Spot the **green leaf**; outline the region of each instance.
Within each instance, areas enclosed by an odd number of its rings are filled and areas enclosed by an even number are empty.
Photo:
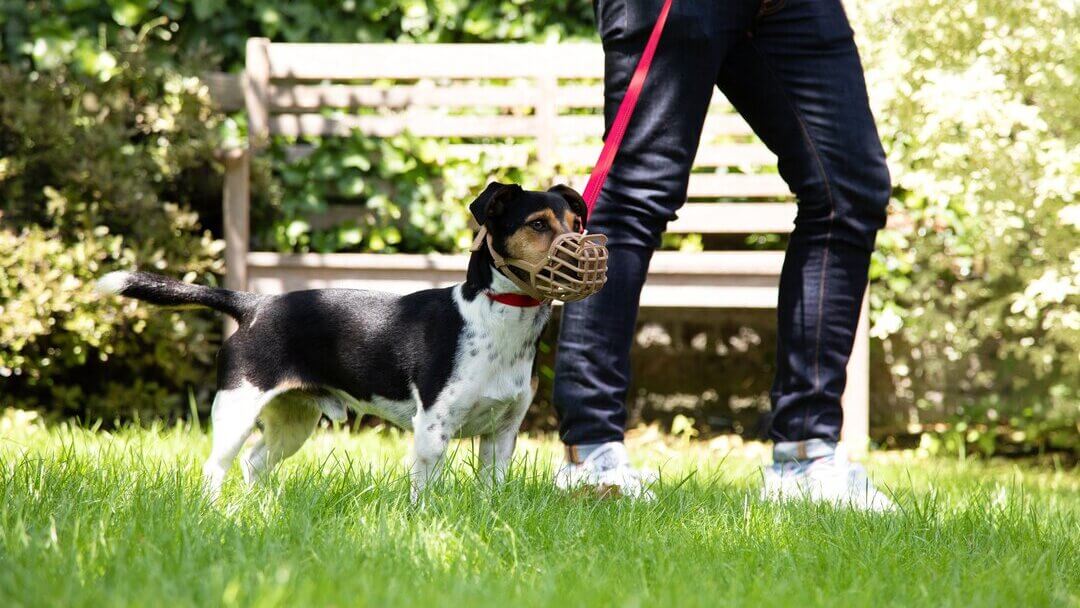
[[[286,234],[290,239],[294,240],[298,238],[302,235],[310,231],[310,226],[306,221],[300,220],[294,220],[289,223],[286,230]]]
[[[224,0],[192,0],[192,6],[195,17],[200,20],[206,20],[221,12],[225,5]]]
[[[353,198],[360,197],[364,192],[366,183],[363,177],[357,176],[347,176],[337,180],[337,188],[340,194]]]
[[[357,153],[349,153],[342,157],[341,164],[345,167],[358,169],[365,172],[371,170],[371,162],[366,155]]]
[[[139,23],[147,12],[148,8],[146,1],[129,0],[111,0],[112,14],[113,19],[117,24],[127,27],[133,27]]]
[[[356,246],[360,244],[363,238],[363,232],[359,226],[353,225],[347,225],[338,228],[338,238],[341,243],[347,247]]]
[[[371,251],[376,252],[380,252],[386,248],[386,244],[382,237],[377,233],[372,233],[369,239],[369,247]]]

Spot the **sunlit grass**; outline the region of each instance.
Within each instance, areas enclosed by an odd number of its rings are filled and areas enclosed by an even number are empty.
[[[805,504],[778,506],[756,500],[765,446],[735,442],[674,442],[646,432],[635,437],[635,459],[664,471],[658,501],[650,504],[566,496],[551,489],[551,472],[559,447],[552,439],[523,439],[509,484],[491,491],[474,478],[470,444],[459,444],[450,473],[418,506],[410,506],[402,462],[408,441],[397,432],[323,430],[262,489],[247,491],[234,470],[220,502],[209,505],[200,492],[199,468],[210,442],[203,432],[182,427],[109,433],[25,424],[0,426],[0,606],[39,605],[457,605],[923,605],[1080,605],[1080,474],[1008,463],[957,462],[893,453],[873,456],[868,467],[903,507],[899,514],[876,516]]]

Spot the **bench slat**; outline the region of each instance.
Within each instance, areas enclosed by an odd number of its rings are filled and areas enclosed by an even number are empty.
[[[687,203],[679,210],[677,219],[668,225],[667,232],[679,234],[712,234],[789,233],[793,230],[797,207],[795,203],[736,202],[732,203]],[[361,218],[367,213],[363,207],[344,205],[330,205],[324,214],[313,214],[306,219],[316,228],[325,228],[347,220]],[[891,214],[887,223],[889,228],[895,229],[906,219],[901,215]]]
[[[695,163],[696,167],[718,167],[768,165],[775,164],[775,156],[762,146],[754,144],[731,144],[731,145],[700,149]],[[448,158],[468,159],[477,160],[482,153],[497,159],[500,164],[516,166],[524,166],[529,160],[531,146],[524,144],[449,144],[445,147]],[[577,168],[589,168],[597,159],[600,148],[589,146],[559,146],[557,161],[560,165]],[[310,153],[312,147],[302,144],[286,146],[286,156],[291,162],[304,157]]]
[[[481,155],[486,155],[492,158],[496,163],[506,166],[524,166],[529,162],[531,147],[524,144],[448,144],[445,148],[445,158],[478,161]],[[285,156],[288,162],[295,162],[311,154],[313,147],[304,143],[285,146]]]
[[[407,130],[414,135],[424,137],[530,137],[536,133],[535,118],[526,116],[442,116],[427,114],[402,114],[387,116],[366,116],[346,115],[326,116],[315,114],[279,115],[270,116],[269,125],[271,133],[289,136],[348,136],[355,128],[366,134],[381,137],[387,137],[399,134]]]
[[[712,283],[697,285],[681,283],[677,284],[667,284],[661,281],[654,281],[644,286],[640,299],[640,306],[644,308],[698,308],[721,309],[776,309],[778,298],[778,288],[773,285],[745,285],[725,283]]]
[[[698,151],[694,165],[696,167],[719,167],[775,165],[777,158],[765,146],[759,143],[752,144],[727,144],[702,146]],[[577,145],[565,145],[558,148],[556,158],[558,164],[575,167],[591,167],[598,158],[601,146]]]
[[[678,212],[678,219],[668,224],[667,231],[672,233],[683,234],[691,233],[712,234],[789,233],[793,230],[797,207],[794,203],[764,203],[743,202],[739,203],[687,203]]]
[[[270,133],[292,136],[347,135],[355,127],[370,135],[387,136],[399,134],[407,129],[416,136],[445,137],[535,137],[539,130],[532,116],[480,116],[460,115],[450,116],[420,112],[408,112],[392,115],[359,115],[342,114],[327,116],[320,114],[280,114],[269,117]],[[559,116],[555,121],[557,133],[563,137],[583,138],[600,137],[603,132],[603,120],[598,116]],[[745,122],[736,115],[716,115],[708,118],[703,138],[707,140],[720,135],[740,136],[753,134]]]
[[[790,198],[791,194],[786,183],[778,175],[770,174],[691,174],[688,188],[688,198]],[[580,192],[584,190],[588,177],[583,175],[570,178],[570,185]]]
[[[737,275],[779,277],[783,265],[784,251],[721,251],[687,252],[661,251],[655,253],[650,263],[650,277],[663,275],[681,277],[685,275]]]
[[[598,138],[603,135],[604,125],[602,117],[598,115],[571,115],[558,117],[556,126],[559,136],[566,138]],[[703,129],[702,142],[708,142],[718,136],[751,136],[753,132],[747,123],[737,114],[714,113],[707,116]]]
[[[538,93],[535,87],[523,85],[501,86],[467,85],[453,85],[435,86],[428,83],[423,85],[414,85],[383,87],[372,85],[290,85],[274,84],[270,86],[269,99],[272,111],[318,110],[324,108],[341,108],[354,109],[364,107],[399,108],[433,106],[456,108],[471,107],[531,107],[537,103]]]
[[[730,198],[753,197],[788,198],[792,195],[787,185],[779,175],[771,174],[692,174],[689,181],[688,198],[700,198],[723,197]]]
[[[424,270],[441,270],[463,272],[467,269],[468,254],[389,254],[367,253],[282,253],[261,251],[247,253],[247,264],[253,268],[330,268],[346,270],[358,270],[365,269],[395,271]],[[655,253],[650,264],[650,274],[677,276],[688,275],[734,275],[778,277],[782,266],[784,251],[751,251],[687,252],[661,251]],[[465,279],[463,273],[458,280]]]
[[[603,54],[599,45],[593,44],[358,44],[323,44],[275,43],[268,46],[271,79],[338,80],[383,78],[408,79],[431,78],[503,78],[530,77],[552,73],[561,78],[600,78],[603,74]]]
[[[425,81],[420,84],[395,85],[391,86],[330,84],[271,84],[269,90],[271,109],[275,111],[293,111],[306,109],[376,107],[401,108],[411,106],[476,107],[504,107],[537,105],[540,101],[538,89],[523,82],[504,86],[477,84],[448,84]],[[604,107],[604,92],[601,86],[563,85],[556,90],[556,106],[568,108],[598,109]],[[227,75],[211,75],[213,89],[227,103],[234,103],[230,96],[233,92]],[[715,114],[732,112],[731,106],[720,96],[709,108]]]
[[[605,99],[603,85],[564,84],[560,86],[556,95],[556,104],[561,107],[568,108],[603,108]],[[710,106],[710,112],[716,113],[733,112],[733,108],[726,98],[721,95],[713,95]]]
[[[337,287],[380,290],[403,294],[426,288],[448,286],[463,281],[468,259],[468,255],[282,254],[266,252],[251,252],[247,257],[249,267],[248,288],[259,293],[275,294],[302,289]],[[776,303],[776,288],[783,257],[783,252],[707,252],[703,253],[659,252],[654,255],[642,300],[642,306],[730,308],[773,308]]]
[[[797,209],[795,203],[768,203],[740,202],[736,203],[688,203],[679,210],[677,219],[668,225],[668,232],[680,234],[696,233],[705,234],[790,233],[794,227],[793,223]],[[315,229],[324,229],[350,220],[358,222],[370,213],[365,207],[357,205],[329,205],[325,212],[307,216],[307,220]]]

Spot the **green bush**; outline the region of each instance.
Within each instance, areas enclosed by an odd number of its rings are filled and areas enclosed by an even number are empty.
[[[108,269],[139,267],[212,283],[221,271],[221,244],[200,227],[197,214],[191,209],[193,175],[207,172],[215,141],[216,119],[208,107],[206,89],[197,81],[149,60],[134,40],[110,52],[114,67],[96,73],[64,64],[31,73],[0,65],[0,219],[0,405],[46,409],[53,413],[111,420],[115,417],[174,415],[187,411],[185,397],[192,386],[205,393],[220,323],[209,314],[165,312],[92,294],[93,281]]]
[[[1077,246],[1080,211],[1080,100],[1077,94],[1076,8],[1048,0],[988,0],[956,2],[929,0],[860,3],[853,15],[858,27],[873,101],[897,187],[893,208],[904,220],[881,236],[873,268],[873,335],[883,342],[897,402],[911,406],[910,422],[944,417],[961,423],[953,427],[953,445],[993,452],[998,435],[1034,448],[1079,447],[1080,423],[1080,250]]]

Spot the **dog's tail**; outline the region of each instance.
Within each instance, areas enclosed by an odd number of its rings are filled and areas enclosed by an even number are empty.
[[[190,284],[163,276],[145,272],[114,271],[107,274],[100,278],[97,284],[97,291],[104,294],[116,294],[141,300],[163,306],[183,307],[188,306],[202,306],[223,312],[239,321],[244,321],[254,311],[261,297],[254,294]]]

